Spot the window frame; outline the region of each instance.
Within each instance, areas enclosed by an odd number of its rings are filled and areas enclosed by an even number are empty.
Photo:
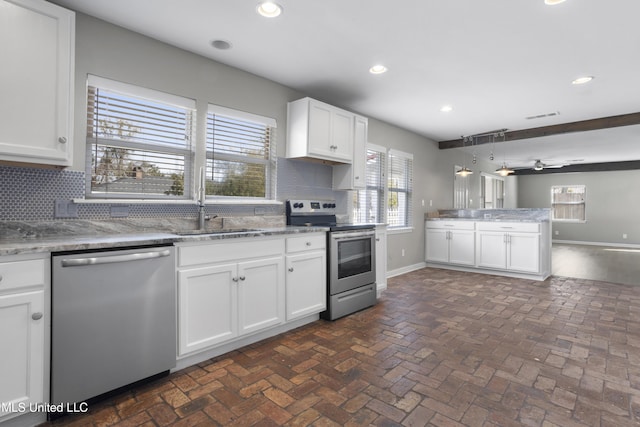
[[[387,224],[387,231],[391,234],[411,232],[414,228],[413,221],[413,154],[368,143],[366,145],[366,151],[374,151],[383,155],[385,164],[381,172],[380,182],[382,186],[383,196],[379,198],[379,202],[378,211],[383,217],[378,219],[380,223]],[[408,182],[406,188],[402,191],[403,188],[390,188],[389,183],[389,178],[391,174],[392,160],[392,156],[399,157],[410,162],[410,167],[407,178]],[[406,215],[402,225],[393,225],[389,224],[389,207],[390,193],[393,191],[406,194]],[[379,191],[379,187],[372,186],[365,189],[354,192],[354,203],[363,197],[360,193],[363,191]],[[368,175],[365,181],[369,182]],[[356,217],[355,212],[355,205],[354,208],[354,217]]]
[[[102,200],[112,202],[117,200],[151,202],[157,201],[168,202],[184,202],[192,199],[192,179],[195,159],[197,116],[196,101],[190,98],[174,95],[164,92],[88,74],[87,78],[86,107],[86,123],[87,127],[85,145],[86,150],[85,161],[85,200],[93,202],[98,202]],[[186,142],[183,148],[178,145],[157,142],[125,141],[121,139],[112,139],[89,134],[90,130],[94,128],[93,124],[90,125],[90,117],[94,114],[95,110],[90,111],[91,105],[89,100],[91,87],[116,94],[124,97],[156,104],[163,104],[168,107],[183,109],[185,113],[185,129]],[[183,180],[183,191],[181,195],[137,192],[94,192],[92,187],[93,167],[92,155],[95,147],[100,145],[107,145],[111,147],[134,150],[164,155],[175,155],[182,156],[184,160],[182,168]]]
[[[393,149],[389,149],[387,155],[388,162],[387,169],[386,190],[387,194],[386,196],[387,204],[386,202],[387,224],[388,230],[392,231],[413,230],[413,154]],[[402,225],[393,225],[389,224],[389,204],[392,192],[398,193],[398,202],[400,199],[400,194],[405,193],[405,217]],[[406,187],[390,187],[389,182],[392,178],[393,157],[399,158],[407,162],[407,168],[404,172],[406,181],[404,183]]]
[[[208,164],[216,159],[213,136],[210,141],[210,119],[216,120],[211,116],[217,115],[228,119],[255,124],[268,128],[269,137],[266,159],[230,153],[219,154],[217,158],[224,161],[263,165],[265,169],[265,197],[237,196],[227,195],[205,194],[205,202],[227,202],[238,203],[275,202],[277,183],[277,139],[276,135],[277,123],[275,119],[214,104],[208,102],[206,116],[206,130],[203,166],[206,176],[210,176]],[[216,173],[211,164],[211,177]]]
[[[551,216],[552,222],[565,223],[587,223],[587,200],[586,185],[582,184],[567,184],[565,185],[552,185],[550,189],[550,196]],[[568,188],[570,187],[575,188],[582,188],[582,201],[578,202],[560,202],[554,201],[554,194],[558,194],[553,191],[559,188],[561,189]],[[582,205],[583,217],[581,218],[556,218],[555,211],[557,205],[563,206]]]

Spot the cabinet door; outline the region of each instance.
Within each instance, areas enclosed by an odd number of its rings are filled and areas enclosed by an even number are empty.
[[[0,335],[3,349],[0,354],[0,402],[18,410],[20,404],[26,405],[43,402],[44,380],[44,335],[45,331],[44,304],[44,291],[37,291],[10,295],[0,296]],[[10,413],[0,410],[0,420]]]
[[[276,257],[238,263],[238,302],[239,332],[240,336],[282,323],[285,319],[284,270],[284,256]]]
[[[331,107],[322,103],[317,103],[310,99],[309,109],[308,142],[308,150],[309,154],[313,154],[325,157],[334,157],[331,140],[332,136],[331,130],[332,116],[333,111]]]
[[[0,56],[4,64],[0,69],[0,86],[2,94],[0,98],[0,115],[3,119],[3,124],[0,128],[0,159],[6,160],[67,166],[71,164],[73,127],[72,94],[74,79],[74,13],[48,2],[32,0],[0,0],[0,13],[2,20],[0,27]]]
[[[439,262],[449,262],[449,248],[448,231],[440,229],[426,229],[426,241],[425,245],[426,249],[426,261]]]
[[[536,233],[509,233],[508,238],[507,268],[513,270],[536,273],[540,271],[540,236]]]
[[[354,124],[354,114],[340,110],[334,110],[331,117],[332,121],[331,126],[331,135],[332,139],[330,147],[332,151],[332,156],[339,159],[343,160],[348,163],[351,163],[353,158]]]
[[[387,266],[387,236],[386,229],[383,225],[382,228],[376,227],[376,242],[375,246],[376,252],[376,282],[378,291],[383,290],[387,288],[386,274]]]
[[[327,287],[326,276],[326,251],[315,251],[293,255],[286,256],[286,319],[290,320],[307,315],[321,312],[326,309],[326,291]]]
[[[449,236],[449,262],[452,263],[462,265],[475,265],[475,231],[457,231],[451,230]]]
[[[477,266],[482,267],[502,269],[506,269],[506,234],[502,232],[477,232],[477,239],[476,256]]]
[[[237,265],[233,263],[178,271],[178,306],[179,356],[209,347],[237,336],[237,281]]]

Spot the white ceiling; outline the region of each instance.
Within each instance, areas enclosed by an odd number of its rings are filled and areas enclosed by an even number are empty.
[[[640,112],[640,31],[637,20],[640,15],[640,0],[570,0],[555,6],[546,6],[543,0],[405,0],[398,2],[378,0],[277,0],[285,11],[278,18],[268,19],[256,14],[257,0],[57,0],[53,2],[283,84],[323,101],[406,128],[437,141],[449,140],[502,128],[518,130],[617,115]],[[592,163],[640,159],[640,125],[496,144],[496,162],[501,163],[504,157],[510,166],[531,165],[536,158],[549,163],[577,163]],[[380,62],[390,70],[382,75],[370,75],[368,68]],[[580,86],[570,84],[573,79],[585,75],[596,76],[591,83]],[[230,50],[217,50],[210,43],[218,38],[232,43]],[[558,116],[529,120],[524,117],[560,111]],[[445,104],[453,105],[453,111],[445,114],[439,110]],[[488,146],[466,150],[487,154]]]

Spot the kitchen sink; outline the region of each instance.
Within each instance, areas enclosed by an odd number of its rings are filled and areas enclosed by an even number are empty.
[[[182,236],[203,235],[213,235],[224,234],[239,233],[260,232],[260,229],[254,229],[245,228],[241,229],[237,229],[215,230],[190,230],[178,231],[173,234]]]

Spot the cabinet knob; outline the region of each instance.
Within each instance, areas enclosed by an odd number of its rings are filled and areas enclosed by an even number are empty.
[[[43,313],[39,312],[35,312],[37,313],[33,313],[31,317],[32,317],[33,320],[38,320],[42,318],[43,317]]]
[[[0,275],[0,283],[2,281],[3,277],[4,276]]]
[[[293,272],[294,270],[293,266],[292,268],[291,266],[288,270],[289,272]]]
[[[59,137],[58,140],[58,142],[62,144],[66,144],[67,142],[67,138],[65,137]]]
[[[311,246],[311,242],[306,242],[306,246]]]
[[[234,282],[238,282],[238,278],[237,277],[233,277],[232,280]]]
[[[355,176],[355,179],[358,180],[361,178],[359,176]]]
[[[380,238],[377,238],[374,240],[379,241],[380,241]]]
[[[238,278],[242,281],[244,281],[246,279],[245,276],[241,276]]]

